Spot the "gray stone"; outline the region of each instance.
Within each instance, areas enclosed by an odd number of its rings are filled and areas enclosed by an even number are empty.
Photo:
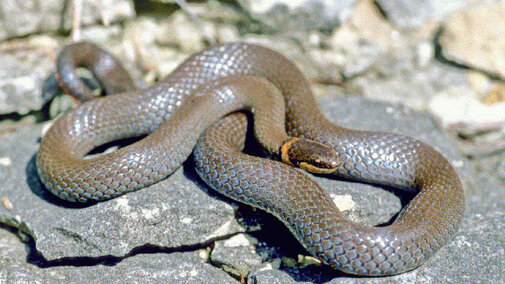
[[[363,74],[371,68],[380,54],[376,46],[374,46],[363,40],[349,41],[344,39],[340,45],[336,46],[332,46],[332,48],[322,49],[318,46],[311,47],[307,52],[303,52],[300,56],[293,58],[297,59],[298,57],[305,58],[305,61],[310,60],[310,63],[305,63],[304,60],[296,60],[300,67],[305,73],[305,70],[315,69],[313,76],[307,75],[318,82],[333,83],[337,84],[342,83],[343,78],[349,79]]]
[[[467,72],[461,69],[437,62],[434,62],[423,68],[419,68],[406,58],[400,59],[389,56],[379,57],[378,58],[371,69],[367,74],[353,79],[349,82],[368,98],[375,100],[396,103],[402,103],[417,110],[423,110],[427,108],[432,98],[440,92],[454,86],[465,87],[469,86]]]
[[[503,156],[498,163],[497,168],[498,177],[503,181],[505,182],[505,156]]]
[[[57,265],[48,267],[44,264],[40,265],[35,250],[31,244],[23,244],[15,235],[0,227],[0,283],[141,283],[183,283],[238,283],[234,279],[221,270],[203,262],[194,252],[177,252],[166,254],[162,253],[150,254],[138,254],[122,259],[105,259],[93,261],[76,266],[77,260],[69,260],[66,265]]]
[[[493,147],[485,147],[485,141],[496,144],[496,150],[499,146],[499,139],[505,135],[500,126],[505,122],[505,103],[485,103],[485,98],[499,97],[500,92],[505,91],[505,87],[498,84],[489,91],[483,94],[475,91],[465,86],[449,88],[440,92],[431,99],[429,106],[430,112],[440,118],[441,124],[455,130],[467,140],[472,137],[473,142],[479,142],[483,144],[481,148],[473,149],[469,154],[474,151],[474,155],[486,152],[487,148],[490,152]],[[487,124],[489,130],[483,130]],[[466,142],[464,146],[470,146]]]
[[[436,60],[436,47],[433,41],[437,29],[435,24],[427,25],[412,32],[400,31],[385,20],[383,16],[371,1],[360,1],[347,21],[335,30],[322,46],[331,47],[323,49],[319,47],[314,48],[315,52],[302,55],[311,58],[317,66],[330,66],[323,72],[318,72],[316,76],[326,76],[331,77],[336,69],[346,80],[340,83],[349,91],[362,94],[371,99],[397,103],[401,102],[418,110],[425,110],[434,95],[441,91],[454,86],[468,86],[468,71],[463,69],[454,67]],[[338,76],[336,81],[326,77],[322,82],[338,83]],[[314,56],[320,54],[325,56]],[[334,66],[332,71],[330,65]]]
[[[397,26],[401,28],[414,28],[419,27],[433,19],[438,20],[442,19],[447,15],[452,13],[466,6],[468,1],[466,0],[377,0],[376,2],[380,7],[390,21]]]
[[[230,24],[236,27],[248,19],[244,16],[243,12],[234,5],[228,5],[226,1],[210,0],[201,2],[189,2],[188,5],[189,9],[197,16],[205,22],[217,23],[226,24]]]
[[[160,30],[156,36],[157,41],[162,45],[176,46],[176,47],[184,52],[191,53],[197,52],[205,48],[205,34],[203,29],[201,26],[195,25],[194,20],[182,11],[177,11],[172,15],[159,23],[159,28]],[[213,26],[209,31],[214,38],[214,32]]]
[[[58,85],[55,79],[48,75],[54,72],[54,53],[58,46],[58,42],[53,38],[41,35],[36,35],[25,38],[2,43],[0,45],[0,63],[2,67],[0,70],[0,115],[5,114],[13,114],[24,115],[32,111],[41,109],[45,101],[44,94],[53,93],[57,90]]]
[[[430,17],[433,12],[433,8],[430,0],[377,0],[376,2],[381,8],[391,22],[400,27],[407,28],[415,27],[420,26],[426,22]]]
[[[42,103],[41,96],[41,92],[42,78],[40,77],[29,68],[28,64],[21,62],[14,56],[0,52],[0,66],[4,66],[0,71],[0,114],[15,113],[25,114],[33,109],[40,108]]]
[[[63,30],[70,30],[71,24],[71,13],[68,6],[63,3],[69,3],[72,1],[46,0],[30,0],[26,1],[8,0],[3,0],[0,4],[0,41],[9,38],[24,36],[31,34],[50,31]],[[114,22],[135,16],[133,4],[132,0],[106,0],[102,1],[84,0],[82,6],[82,24],[87,25],[101,21],[100,9],[109,22]]]
[[[110,45],[110,43],[115,41],[122,36],[123,30],[121,25],[117,24],[111,24],[113,25],[106,26],[98,25],[94,25],[83,27],[81,31],[83,40],[87,40],[95,43],[101,45],[106,45],[106,44]]]
[[[355,0],[338,1],[326,0],[310,0],[298,1],[280,0],[272,1],[250,0],[238,0],[242,7],[254,18],[276,30],[303,31],[318,29],[327,30],[331,30],[346,20],[352,10]]]
[[[480,6],[454,14],[444,25],[439,41],[442,48],[442,53],[444,57],[453,62],[481,70],[504,79],[505,77],[505,51],[505,29],[499,27],[505,26],[505,5],[502,1],[494,5]]]
[[[265,269],[267,270],[262,270],[258,271],[253,274],[248,278],[250,284],[251,283],[270,283],[274,284],[281,283],[293,283],[297,282],[289,273],[279,270],[269,269]]]
[[[472,2],[481,3],[485,1],[477,0],[431,0],[431,4],[433,9],[433,17],[436,19],[443,19],[449,15],[472,4]]]
[[[297,42],[297,41],[288,37],[263,35],[249,34],[243,37],[243,41],[250,43],[257,44],[267,47],[279,52],[295,63],[303,72],[306,77],[315,82],[321,81],[325,82],[330,81],[341,81],[340,68],[331,68],[339,64],[332,60],[332,55],[327,53],[325,54],[319,50],[309,56]]]
[[[246,278],[247,276],[254,268],[259,266],[262,262],[262,257],[257,253],[255,248],[258,243],[258,241],[250,236],[245,234],[238,234],[228,239],[214,242],[216,243],[211,253],[210,258],[213,263],[229,273],[241,278]]]
[[[6,197],[12,205],[12,211],[0,206],[0,222],[17,227],[35,239],[37,249],[45,259],[50,260],[73,257],[97,257],[105,255],[123,257],[136,248],[148,244],[161,247],[181,247],[207,243],[215,239],[244,230],[235,221],[233,208],[227,203],[215,198],[198,179],[193,169],[185,170],[181,168],[169,178],[150,187],[112,200],[85,207],[72,204],[63,204],[41,186],[35,168],[35,154],[38,148],[37,142],[41,132],[40,127],[35,127],[4,135],[0,147],[1,158],[10,161],[7,166],[1,165],[0,178],[2,185],[0,189],[0,198]]]
[[[193,51],[191,44],[195,43],[198,47],[202,47],[204,39],[201,32],[194,34],[188,31],[194,31],[195,26],[182,11],[178,11],[169,17],[158,19],[147,17],[140,17],[126,24],[124,31],[124,36],[123,47],[125,47],[120,58],[125,58],[125,63],[129,63],[138,62],[134,64],[143,69],[143,72],[137,73],[135,79],[144,76],[143,79],[149,83],[153,83],[154,79],[158,79],[163,78],[170,74],[181,62],[189,56],[189,52]],[[176,30],[187,31],[185,36],[183,32],[171,33]],[[181,51],[182,45],[189,50],[185,52]],[[188,42],[181,42],[186,38]],[[144,32],[147,30],[151,31],[148,33]]]
[[[264,262],[275,262],[275,258],[308,254],[294,239],[286,228],[280,230],[281,223],[259,211],[254,213],[243,205],[235,214],[233,209],[201,184],[189,164],[167,179],[151,187],[105,202],[86,207],[66,207],[41,188],[34,169],[33,156],[38,147],[39,128],[27,128],[16,133],[4,135],[0,147],[0,179],[2,183],[0,198],[6,197],[12,205],[12,209],[0,204],[0,221],[20,229],[33,237],[37,249],[46,259],[57,259],[59,263],[68,264],[68,257],[84,256],[96,262],[99,256],[110,255],[125,258],[120,264],[136,257],[128,254],[149,244],[162,249],[176,249],[182,247],[188,250],[195,250],[217,238],[242,230],[236,223],[234,216],[255,215],[267,228],[254,234],[259,240],[256,250]],[[503,253],[496,249],[502,244],[504,205],[504,184],[483,175],[477,182],[479,189],[467,186],[467,210],[460,232],[429,261],[415,271],[392,277],[373,279],[374,282],[388,282],[410,283],[414,281],[432,282],[436,281],[467,282],[477,278],[492,282],[503,280]],[[350,97],[339,99],[324,95],[319,101],[323,110],[332,121],[351,128],[391,131],[415,137],[431,145],[446,156],[455,167],[466,186],[472,178],[472,165],[458,154],[451,140],[442,133],[429,115],[415,112],[401,105],[373,102],[361,97]],[[352,205],[347,207],[344,212],[350,219],[366,224],[375,225],[389,220],[400,208],[399,199],[392,193],[373,186],[353,182],[314,177],[317,182],[330,192],[340,209],[350,199]],[[372,279],[346,277],[326,266],[293,262],[294,266],[283,260],[282,266],[247,265],[249,283],[283,283],[297,281],[320,282],[366,282]],[[214,259],[226,258],[226,251],[216,247]],[[98,263],[78,269],[92,270],[103,265]],[[261,247],[272,247],[275,251],[263,254]],[[134,274],[131,281],[142,280],[142,274]],[[230,257],[223,263],[232,264],[236,258]],[[208,281],[215,279],[213,275],[209,275]]]

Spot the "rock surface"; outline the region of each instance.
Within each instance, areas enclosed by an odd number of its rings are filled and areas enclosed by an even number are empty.
[[[266,0],[238,0],[242,7],[256,19],[270,27],[276,30],[292,31],[320,29],[327,30],[331,30],[346,20],[352,10],[355,0],[336,1],[328,0],[305,0],[301,1],[279,0],[272,1]]]
[[[443,31],[439,39],[443,55],[449,60],[457,63],[484,71],[501,78],[505,80],[505,29],[495,27],[505,27],[505,5],[502,1],[497,4],[477,7],[457,13],[450,18],[443,27]]]
[[[38,146],[37,142],[41,132],[40,127],[23,129],[11,135],[5,135],[0,150],[4,158],[12,160],[11,166],[3,167],[0,176],[3,183],[0,195],[9,199],[13,210],[0,209],[0,220],[12,226],[21,227],[22,231],[32,236],[36,241],[36,248],[46,260],[52,260],[73,257],[97,257],[108,255],[123,257],[136,248],[149,244],[153,246],[174,248],[207,243],[214,239],[235,233],[242,230],[235,219],[233,207],[213,197],[213,192],[207,193],[206,187],[198,180],[193,170],[180,169],[169,178],[150,187],[109,201],[87,206],[81,206],[73,204],[64,204],[50,194],[39,182],[35,166],[35,156]],[[197,182],[187,182],[192,179]]]
[[[10,113],[15,112],[25,114],[31,109],[40,108],[41,102],[41,97],[40,86],[42,82],[34,73],[30,72],[26,65],[20,62],[12,55],[0,53],[0,66],[6,66],[7,68],[0,70],[0,114]]]
[[[262,258],[256,251],[256,246],[258,243],[257,239],[253,238],[246,234],[238,234],[228,239],[215,242],[215,245],[210,256],[210,260],[216,265],[234,276],[244,278],[255,268],[262,264]]]
[[[279,283],[299,282],[358,283],[468,282],[501,283],[505,278],[503,245],[505,225],[505,132],[503,121],[505,94],[501,64],[503,60],[502,19],[493,9],[503,9],[503,1],[486,0],[344,1],[301,0],[297,1],[272,1],[244,0],[240,2],[255,5],[255,21],[231,1],[192,1],[188,6],[200,19],[199,24],[186,11],[178,10],[175,1],[84,0],[83,38],[96,42],[117,55],[136,78],[141,78],[150,84],[169,73],[188,55],[215,41],[224,42],[239,40],[260,43],[281,52],[297,64],[312,82],[322,108],[332,120],[348,127],[398,132],[420,138],[446,155],[459,172],[466,189],[466,213],[459,233],[422,267],[401,275],[374,279],[350,277],[321,264],[308,254],[282,223],[269,214],[236,203],[216,194],[200,181],[189,161],[171,177],[151,187],[108,202],[85,206],[68,205],[54,198],[40,185],[33,163],[43,125],[35,124],[57,115],[74,103],[61,96],[48,107],[44,103],[57,86],[51,79],[57,51],[71,39],[60,35],[67,33],[71,17],[69,1],[23,1],[0,0],[0,220],[9,227],[0,226],[0,282],[118,282]],[[401,207],[402,196],[371,185],[313,177],[322,186],[328,190],[332,199],[348,218],[369,225],[379,224],[389,220]],[[447,138],[430,115],[416,112],[395,102],[437,114],[444,127],[457,135],[457,140]],[[341,6],[323,11],[296,7],[309,1]],[[96,4],[101,2],[111,21],[122,20],[109,26],[91,24],[101,21]],[[291,17],[270,17],[269,12],[283,10]],[[406,14],[397,3],[420,8]],[[365,97],[335,98],[339,95],[357,94]],[[463,6],[464,11],[451,18],[446,17]],[[324,16],[326,12],[335,16],[329,22]],[[389,103],[370,102],[369,98]],[[451,125],[462,122],[466,125],[456,127]],[[466,160],[458,152],[473,158]],[[303,14],[314,10],[316,15]]]
[[[468,92],[468,81],[465,72],[459,69],[436,62],[424,68],[416,68],[411,62],[382,57],[373,67],[375,72],[370,72],[362,76],[355,78],[350,82],[357,88],[367,97],[374,100],[384,101],[396,103],[401,102],[417,110],[423,110],[427,108],[432,98],[441,92],[449,89],[454,86],[458,86],[462,89],[466,86]]]
[[[401,27],[408,28],[420,26],[426,22],[429,18],[433,12],[433,8],[430,0],[376,0],[377,3],[381,8],[389,19],[396,25]]]
[[[238,283],[222,270],[205,263],[193,252],[177,252],[169,254],[160,253],[152,254],[137,254],[127,258],[110,260],[99,260],[73,265],[56,265],[49,268],[39,267],[34,255],[34,248],[30,245],[22,244],[15,235],[0,227],[0,262],[2,269],[0,269],[0,281],[6,283],[33,283],[37,281],[41,283],[126,283],[136,283],[140,282],[157,283]],[[27,250],[29,254],[27,263]]]
[[[0,79],[0,115],[4,114],[15,113],[23,115],[35,110],[39,110],[43,105],[42,94],[46,88],[45,81],[48,76],[54,69],[54,51],[58,45],[57,40],[41,35],[31,36],[21,41],[14,40],[10,42],[0,44]]]
[[[455,87],[442,91],[432,98],[430,102],[430,111],[434,114],[441,118],[441,122],[443,125],[470,124],[494,124],[498,125],[505,121],[505,102],[486,104],[481,101],[476,93],[466,87]]]
[[[26,1],[8,0],[3,0],[0,4],[0,41],[10,38],[18,37],[41,32],[61,30],[70,30],[71,24],[71,12],[69,8],[71,1],[67,1],[67,5],[62,5],[62,2],[57,0],[30,0]],[[82,4],[82,24],[87,25],[101,21],[100,8],[103,12],[103,16],[110,22],[114,22],[132,17],[136,14],[133,8],[133,1],[129,0],[102,0],[98,2],[91,0],[84,0]]]
[[[200,182],[189,163],[169,178],[150,187],[112,200],[85,207],[67,205],[54,198],[39,184],[33,161],[40,135],[40,127],[25,129],[3,136],[0,153],[3,153],[0,178],[3,182],[0,192],[0,198],[7,198],[13,209],[0,205],[0,221],[18,229],[34,238],[36,249],[47,264],[59,264],[46,270],[59,269],[71,263],[79,263],[85,259],[95,261],[105,256],[134,261],[136,251],[142,251],[150,248],[168,258],[180,258],[171,251],[193,251],[206,246],[217,238],[224,238],[245,229],[237,223],[236,216],[258,215],[261,225],[270,228],[253,234],[259,234],[258,256],[252,254],[241,268],[232,258],[219,257],[219,248],[214,255],[214,260],[219,259],[219,266],[239,267],[243,271],[254,271],[248,276],[262,284],[275,275],[289,274],[294,280],[328,281],[340,274],[324,266],[310,265],[304,268],[295,260],[297,254],[307,254],[285,228],[277,231],[282,224],[263,212],[250,212],[247,206],[240,206],[239,211],[235,212],[228,201],[211,192]],[[414,136],[432,145],[450,159],[465,182],[471,177],[472,166],[457,154],[450,141],[441,133],[428,115],[416,113],[403,106],[372,102],[362,98],[354,97],[339,99],[323,97],[320,101],[324,111],[330,119],[345,126],[356,128],[392,131]],[[348,195],[355,205],[343,213],[353,220],[372,225],[388,221],[401,207],[399,199],[393,194],[371,185],[314,177],[314,179],[338,199]],[[420,275],[445,275],[443,265],[450,261],[461,261],[460,256],[469,243],[476,241],[467,237],[464,230],[427,263],[413,272],[392,279],[410,281]],[[283,257],[281,271],[273,272],[258,268],[259,260],[270,262],[276,257]],[[463,228],[474,231],[473,220],[468,213]],[[240,255],[241,246],[236,246],[236,254]],[[490,224],[484,223],[485,229],[491,229]],[[273,247],[270,252],[263,247]],[[486,249],[487,245],[481,245],[480,249]],[[117,263],[113,269],[120,269]],[[355,281],[351,277],[346,281]],[[286,278],[276,279],[281,282]]]
[[[403,28],[416,28],[421,26],[432,19],[439,19],[467,5],[468,0],[377,0],[376,2],[384,12],[388,19],[397,26]]]
[[[328,77],[338,78],[334,75],[336,69],[344,78],[344,83],[351,92],[360,93],[371,99],[396,103],[400,102],[418,110],[425,110],[433,96],[453,86],[468,87],[467,71],[447,64],[443,64],[436,59],[436,49],[432,41],[436,31],[436,25],[426,25],[410,33],[401,30],[387,22],[372,1],[360,1],[355,7],[348,20],[339,27],[335,29],[329,38],[322,42],[332,47],[328,49],[316,48],[304,57],[312,59],[314,66],[328,67],[311,78],[324,76],[322,82],[335,82]]]

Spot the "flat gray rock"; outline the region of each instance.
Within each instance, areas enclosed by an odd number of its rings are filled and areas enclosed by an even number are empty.
[[[400,27],[406,28],[417,27],[422,25],[429,19],[433,12],[432,1],[430,0],[377,0],[376,2],[384,12],[389,20],[394,24]]]
[[[30,256],[27,264],[27,252],[33,252],[33,248],[29,245],[23,244],[15,235],[0,227],[0,283],[33,283],[37,281],[41,283],[144,283],[179,283],[183,282],[198,283],[238,283],[234,279],[221,270],[207,263],[203,263],[201,259],[193,252],[162,254],[138,254],[124,259],[91,261],[77,266],[68,265],[45,268],[38,266]]]
[[[465,7],[471,1],[465,0],[377,0],[376,2],[385,14],[389,21],[401,28],[415,28],[419,27],[433,19],[439,20],[461,8]]]
[[[94,262],[102,258],[122,259],[121,263],[137,257],[134,252],[154,247],[155,252],[168,258],[176,257],[170,251],[195,251],[220,238],[228,239],[231,234],[246,230],[236,222],[247,217],[264,229],[252,234],[259,240],[249,258],[255,261],[239,263],[235,257],[226,258],[226,254],[240,253],[244,246],[229,246],[225,248],[216,248],[214,258],[220,262],[218,267],[231,266],[246,272],[252,283],[283,283],[293,281],[323,282],[328,281],[364,282],[362,278],[349,278],[325,266],[297,263],[297,254],[309,255],[283,225],[268,214],[241,205],[237,212],[229,205],[234,203],[215,194],[199,181],[189,163],[165,180],[145,189],[108,201],[85,207],[71,207],[54,198],[40,184],[34,168],[34,156],[38,148],[41,127],[35,127],[4,135],[0,147],[0,178],[3,182],[0,192],[0,198],[8,198],[13,209],[0,205],[0,221],[20,229],[33,237],[34,245],[42,257],[60,265],[45,270],[66,268],[74,261],[90,260]],[[482,196],[481,202],[472,201],[474,192],[469,191],[466,216],[459,234],[423,266],[411,272],[390,278],[381,278],[375,281],[394,280],[405,283],[423,279],[427,281],[441,279],[451,281],[471,277],[476,273],[484,279],[497,279],[486,273],[484,266],[494,271],[500,268],[493,261],[502,256],[498,253],[480,258],[480,254],[497,247],[503,230],[503,209],[489,211],[487,205],[497,208],[495,199],[486,199]],[[415,112],[401,105],[373,102],[361,97],[336,98],[327,96],[320,99],[322,109],[330,119],[344,126],[352,128],[391,131],[415,137],[431,145],[446,156],[455,167],[466,185],[471,178],[473,170],[471,165],[457,153],[452,141],[443,134],[429,115]],[[399,198],[391,192],[369,185],[320,177],[313,178],[328,191],[336,203],[350,219],[374,226],[387,221],[402,208]],[[279,258],[283,259],[281,266],[258,266],[259,260],[269,263]],[[101,263],[87,267],[81,267],[81,271],[90,271]],[[120,263],[108,268],[114,270]],[[482,204],[482,200],[487,200],[488,204]],[[209,281],[216,278],[209,276]]]
[[[199,181],[193,170],[186,171],[182,167],[169,178],[150,187],[109,201],[83,207],[75,204],[66,204],[54,197],[39,182],[35,166],[35,154],[38,149],[38,141],[41,131],[40,127],[22,129],[12,134],[4,135],[0,147],[1,158],[10,164],[1,166],[0,177],[2,184],[0,191],[0,198],[6,197],[12,205],[12,211],[0,206],[0,222],[17,227],[34,238],[37,249],[46,260],[52,260],[73,257],[98,257],[108,255],[123,257],[134,249],[148,244],[154,246],[173,248],[207,243],[216,238],[243,231],[234,218],[234,211],[230,205],[216,198],[213,192],[208,193],[206,187]]]
[[[428,102],[438,93],[456,86],[469,88],[468,75],[465,70],[437,62],[430,64],[424,68],[420,68],[416,66],[409,60],[401,60],[387,56],[380,57],[368,73],[362,76],[355,78],[350,82],[355,86],[368,98],[374,100],[401,103],[418,110],[422,110],[427,108]]]
[[[325,0],[310,0],[298,1],[282,0],[268,1],[238,0],[242,7],[254,18],[267,25],[267,26],[276,30],[303,31],[318,29],[331,30],[346,20],[352,11],[355,0],[343,0],[339,1]]]

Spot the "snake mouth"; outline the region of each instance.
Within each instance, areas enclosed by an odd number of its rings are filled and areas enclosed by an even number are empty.
[[[298,165],[298,167],[302,169],[312,173],[323,174],[328,174],[332,173],[337,170],[337,166],[336,166],[332,168],[327,168],[319,167],[309,163],[305,162],[300,162]]]
[[[283,162],[293,166],[298,167],[309,172],[321,174],[328,174],[334,172],[342,163],[342,162],[334,149],[324,144],[314,141],[302,138],[297,138],[295,137],[285,142],[281,148],[281,158]]]

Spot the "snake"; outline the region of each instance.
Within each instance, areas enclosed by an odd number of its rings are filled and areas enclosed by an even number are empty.
[[[456,234],[464,214],[465,200],[463,188],[457,173],[446,158],[430,146],[411,137],[391,133],[348,129],[330,122],[322,113],[312,93],[309,82],[298,67],[281,54],[268,48],[248,43],[229,43],[212,46],[188,58],[165,79],[148,88],[138,89],[117,59],[92,43],[80,42],[65,47],[57,59],[58,75],[63,89],[93,96],[74,71],[79,66],[87,67],[114,94],[89,100],[57,119],[42,139],[36,161],[39,177],[48,190],[62,199],[84,202],[109,199],[154,183],[170,175],[193,152],[197,174],[212,188],[234,200],[265,210],[282,221],[306,250],[323,263],[343,272],[363,276],[377,276],[394,275],[415,269],[425,262]],[[332,201],[328,193],[306,174],[295,167],[340,178],[387,186],[415,194],[390,225],[377,227],[367,226],[348,220]],[[248,120],[239,110],[250,110],[254,115],[254,134],[263,148],[282,162],[248,155],[242,152]],[[91,158],[83,157],[92,149],[108,141],[149,134],[139,141],[110,153]],[[100,77],[105,74],[113,74],[111,78]]]

